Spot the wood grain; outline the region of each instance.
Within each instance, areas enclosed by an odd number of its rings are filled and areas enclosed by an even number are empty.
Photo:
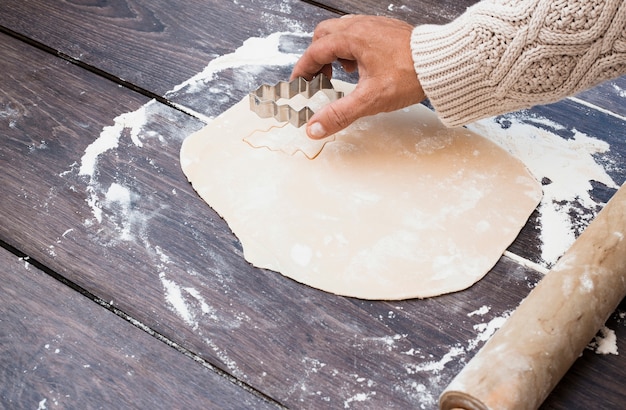
[[[368,406],[418,406],[434,402],[438,393],[481,344],[479,326],[514,308],[541,275],[504,258],[480,284],[466,292],[423,301],[417,300],[394,303],[361,301],[336,297],[305,287],[271,272],[254,269],[243,260],[239,243],[219,217],[196,197],[179,170],[177,155],[181,138],[202,124],[160,104],[146,104],[145,99],[59,60],[7,38],[1,42],[3,81],[3,105],[12,109],[9,121],[3,122],[1,132],[7,136],[0,149],[4,173],[0,212],[7,223],[0,226],[0,238],[24,251],[72,281],[196,354],[286,405],[296,407],[345,406],[364,400]],[[138,136],[143,146],[133,144],[128,129],[121,134],[118,146],[99,156],[93,175],[77,175],[84,151],[119,114],[139,109],[143,102],[147,120]],[[116,186],[129,190],[130,206],[108,194]],[[88,201],[94,193],[103,219],[98,222]],[[484,305],[492,307],[484,316],[467,315]],[[451,354],[450,362],[440,361]]]
[[[275,404],[261,398],[180,353],[37,269],[26,259],[20,259],[0,247],[0,322],[0,360],[3,364],[0,368],[0,407],[16,409],[57,408],[179,408],[193,409],[218,408],[276,408]]]
[[[296,0],[278,2],[269,0],[211,1],[191,1],[182,3],[170,0],[93,2],[63,0],[57,2],[5,0],[0,3],[0,26],[33,40],[42,43],[82,64],[95,67],[104,72],[161,96],[178,84],[198,73],[215,57],[233,51],[249,38],[279,31],[311,31],[316,23],[335,14]]]
[[[341,1],[337,0],[323,0],[317,2],[328,7],[340,10],[345,13],[350,14],[362,14],[383,15],[391,17],[398,18],[413,24],[443,24],[451,21],[460,15],[470,6],[476,3],[478,0],[470,0],[454,1],[446,0],[442,1],[428,0],[416,1],[404,0],[391,2],[381,2],[373,0],[360,1],[356,0]]]
[[[622,117],[626,117],[626,75],[613,80],[605,82],[589,90],[583,92],[575,97]]]
[[[300,285],[275,273],[252,268],[243,260],[240,245],[223,221],[193,193],[180,170],[177,156],[181,140],[203,124],[179,111],[152,101],[90,72],[88,67],[72,64],[3,35],[0,41],[0,118],[2,181],[0,238],[168,338],[289,407],[433,407],[439,392],[481,345],[485,326],[515,307],[541,275],[504,257],[486,278],[470,290],[438,298],[391,303],[362,301],[336,297]],[[213,57],[234,51],[247,37],[295,27],[307,28],[333,14],[296,2],[249,1],[172,4],[165,2],[114,2],[99,6],[76,3],[10,2],[1,3],[0,24],[109,74],[160,95],[201,70]],[[563,384],[548,401],[550,407],[598,406],[594,396],[603,396],[603,403],[619,403],[624,364],[621,356],[599,356],[593,353],[583,356],[574,373],[575,389]],[[269,67],[252,76],[244,70],[222,70],[209,86],[222,85],[202,98],[178,93],[171,100],[212,116],[244,96],[255,80],[285,76],[284,68]],[[118,144],[98,156],[94,173],[79,175],[82,156],[104,131],[118,132]],[[547,107],[546,114],[570,128],[588,115],[578,110],[579,120],[566,120],[577,107],[568,103]],[[291,36],[283,37],[283,48],[294,51],[307,45]],[[132,112],[123,131],[112,130],[115,117]],[[531,221],[521,239],[536,245],[535,224]],[[624,320],[615,324],[620,349],[624,349]],[[536,251],[519,242],[516,251],[536,259]],[[609,123],[618,147],[621,122]],[[433,3],[427,6],[441,17],[447,12]],[[618,374],[614,379],[596,379],[593,374]],[[468,315],[485,305],[491,308],[488,313]],[[594,123],[603,130],[605,120],[598,116]],[[174,356],[168,362],[185,359]]]

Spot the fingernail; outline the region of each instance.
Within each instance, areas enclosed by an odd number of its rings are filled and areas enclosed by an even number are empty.
[[[320,139],[326,136],[326,131],[324,127],[318,122],[314,122],[316,123],[311,124],[308,129],[309,134],[312,138],[319,139]]]

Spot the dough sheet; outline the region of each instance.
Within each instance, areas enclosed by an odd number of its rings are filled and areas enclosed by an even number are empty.
[[[336,294],[360,298],[393,300],[428,297],[465,289],[483,277],[494,265],[517,235],[541,199],[541,187],[521,162],[490,141],[463,128],[449,129],[443,126],[433,112],[421,105],[365,118],[327,140],[313,141],[307,138],[303,127],[282,126],[271,119],[260,119],[250,109],[245,98],[186,140],[181,148],[181,164],[184,172],[200,196],[223,217],[241,242],[246,260],[258,267],[273,270],[304,284]],[[334,80],[336,89],[349,93],[355,86]]]

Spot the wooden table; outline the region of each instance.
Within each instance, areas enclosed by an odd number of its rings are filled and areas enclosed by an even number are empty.
[[[0,155],[2,190],[0,198],[0,407],[9,409],[110,408],[435,408],[438,395],[485,342],[491,327],[515,308],[541,277],[545,266],[539,253],[541,227],[536,214],[487,277],[467,291],[425,300],[374,302],[333,296],[298,284],[275,273],[254,268],[245,262],[239,242],[221,218],[197,197],[180,170],[178,154],[183,139],[259,84],[288,77],[290,66],[269,66],[252,72],[245,67],[217,69],[200,92],[180,86],[221,56],[230,55],[248,39],[283,32],[280,43],[288,52],[299,53],[309,40],[288,33],[311,32],[317,22],[346,12],[390,15],[416,23],[446,23],[475,1],[413,1],[409,2],[260,0],[214,1],[31,1],[3,0],[0,4]],[[546,119],[568,139],[577,131],[609,143],[611,152],[595,156],[618,185],[626,180],[625,99],[626,79],[621,78],[562,102],[529,111],[526,116]],[[619,356],[586,350],[545,403],[544,408],[625,408],[626,330],[624,302],[606,325],[616,333]],[[591,194],[601,205],[615,191],[597,182]],[[589,221],[588,210],[571,215],[583,228]]]

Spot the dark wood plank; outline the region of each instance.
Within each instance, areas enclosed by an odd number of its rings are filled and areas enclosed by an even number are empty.
[[[608,81],[598,86],[583,92],[575,97],[578,98],[623,117],[626,117],[626,76],[623,76],[614,80]]]
[[[114,169],[120,165],[118,164],[113,164],[113,169]],[[115,234],[111,234],[111,237],[115,238]],[[115,216],[116,216],[114,210],[113,210],[112,214]],[[115,228],[116,227],[119,228],[119,224],[118,226],[115,226],[115,224],[113,224]],[[132,145],[129,145],[130,148],[133,148]],[[114,232],[116,231],[114,230],[113,230]]]
[[[156,339],[32,266],[27,259],[21,259],[0,247],[0,363],[0,407],[8,409],[83,408],[177,408],[195,409],[216,408],[277,408],[275,405],[243,388]]]
[[[280,31],[311,31],[316,23],[336,14],[296,0],[270,1],[243,0],[237,1],[187,1],[183,3],[171,0],[94,2],[76,1],[49,2],[39,0],[33,1],[5,0],[0,3],[0,26],[48,46],[84,64],[93,66],[121,79],[160,95],[199,72],[217,55],[231,52],[248,38]]]
[[[470,6],[476,3],[479,0],[463,0],[459,1],[447,0],[442,1],[430,0],[410,1],[412,0],[403,0],[391,2],[381,2],[373,0],[363,0],[365,1],[353,0],[344,1],[336,0],[322,0],[317,2],[331,8],[336,9],[349,14],[359,14],[382,15],[401,19],[413,24],[443,24],[451,21],[460,15]]]
[[[2,106],[7,114],[0,127],[5,138],[0,146],[3,192],[0,202],[0,239],[17,247],[79,285],[196,354],[289,407],[433,407],[438,394],[482,344],[485,325],[514,308],[541,276],[504,257],[487,277],[469,291],[422,301],[368,302],[332,296],[295,283],[275,273],[252,268],[243,260],[239,243],[222,220],[195,195],[181,173],[177,159],[181,138],[202,125],[175,110],[153,103],[142,105],[146,100],[64,62],[7,38],[0,41]],[[113,118],[127,111],[142,114],[141,127],[129,120],[124,131],[104,130],[120,137],[118,144],[97,157],[95,172],[80,176],[81,158],[106,126],[113,126]],[[624,370],[622,355],[602,365]],[[141,147],[132,142],[131,130],[137,130]],[[485,305],[489,312],[470,315]]]

